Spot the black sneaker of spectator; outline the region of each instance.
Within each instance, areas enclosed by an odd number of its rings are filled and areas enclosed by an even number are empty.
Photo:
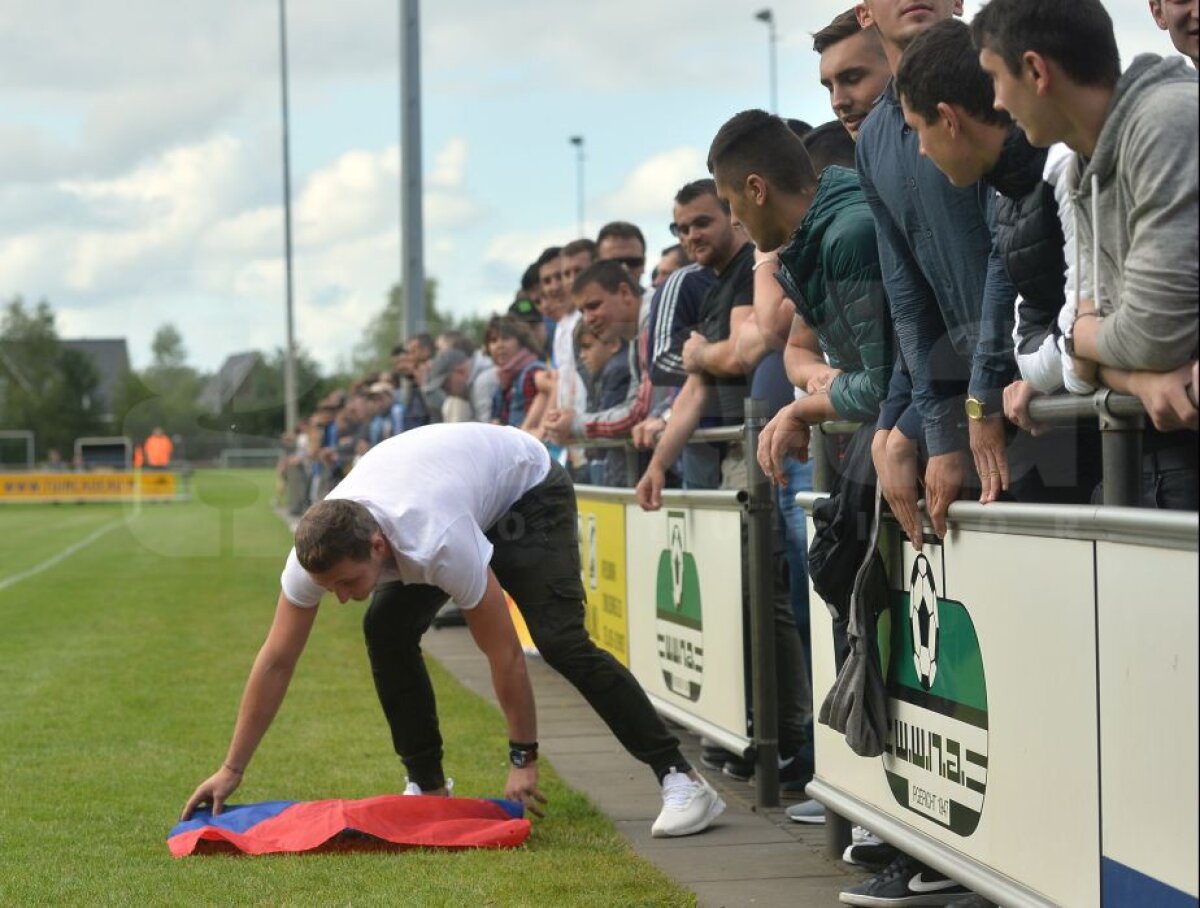
[[[803,796],[807,784],[813,777],[813,767],[810,762],[796,755],[779,768],[779,780],[781,792],[798,796]],[[722,768],[723,774],[743,782],[750,782],[755,775],[756,763],[755,755],[752,753],[745,758],[735,758],[726,761]]]
[[[754,776],[756,765],[756,758],[752,751],[748,756],[741,758],[734,757],[726,759],[721,768],[722,774],[743,782],[747,782]]]
[[[892,863],[901,853],[893,846],[884,842],[872,834],[865,834],[860,840],[856,834],[854,841],[843,851],[843,862],[862,867],[872,872],[879,872]]]
[[[839,896],[840,903],[868,908],[885,908],[889,906],[939,906],[946,905],[971,894],[970,890],[907,855],[902,854],[875,876],[861,884],[842,891]]]
[[[701,764],[707,768],[718,771],[722,771],[726,763],[731,760],[737,759],[733,753],[721,747],[713,745],[703,745],[701,749],[701,755],[700,760]]]

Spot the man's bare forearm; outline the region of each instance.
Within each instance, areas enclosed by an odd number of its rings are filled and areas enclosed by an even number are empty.
[[[671,417],[656,447],[652,460],[665,470],[680,457],[689,439],[699,424],[704,404],[707,399],[707,386],[702,378],[696,375],[690,375],[682,388],[671,409]]]

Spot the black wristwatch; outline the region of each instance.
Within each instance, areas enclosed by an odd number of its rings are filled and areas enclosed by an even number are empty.
[[[512,766],[519,769],[524,768],[537,761],[538,747],[537,742],[529,743],[521,743],[509,741],[509,759]]]

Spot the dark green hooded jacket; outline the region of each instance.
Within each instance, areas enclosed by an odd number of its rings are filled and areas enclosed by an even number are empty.
[[[811,207],[785,247],[780,250],[777,277],[800,315],[818,336],[820,346],[831,366],[842,371],[830,388],[831,403],[841,418],[854,421],[874,421],[887,391],[895,355],[892,325],[880,269],[873,216],[853,170],[831,165],[822,173]]]

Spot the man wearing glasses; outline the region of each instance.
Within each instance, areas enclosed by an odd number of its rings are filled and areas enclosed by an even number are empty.
[[[597,237],[597,260],[615,260],[621,263],[640,286],[645,269],[646,245],[643,233],[635,224],[616,220],[602,227]]]

